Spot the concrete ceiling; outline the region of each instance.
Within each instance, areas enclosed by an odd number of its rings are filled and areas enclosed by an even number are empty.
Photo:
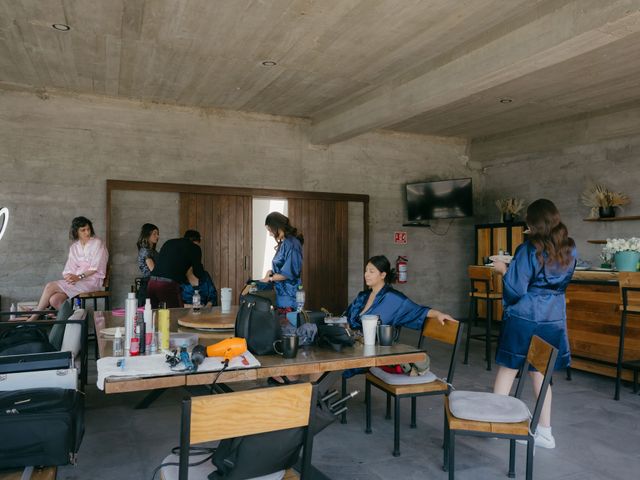
[[[543,122],[640,100],[640,0],[139,0],[0,0],[0,88],[66,91],[196,107],[219,108],[308,118],[312,120],[310,135],[313,143],[334,143],[380,127],[405,132],[474,138],[488,136]],[[72,29],[65,33],[52,28],[52,23],[68,24]],[[276,66],[264,67],[262,61],[275,61]],[[499,103],[506,96],[512,103]]]

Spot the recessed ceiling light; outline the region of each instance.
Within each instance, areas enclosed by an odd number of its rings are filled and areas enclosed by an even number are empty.
[[[52,24],[52,27],[57,30],[62,31],[68,31],[70,30],[70,26],[65,24],[55,23],[57,24]]]
[[[273,61],[263,61],[261,64],[264,66],[269,67],[276,66],[277,64],[277,62]]]
[[[508,97],[504,97],[499,99],[499,102],[505,104],[512,103],[513,101],[514,100]]]

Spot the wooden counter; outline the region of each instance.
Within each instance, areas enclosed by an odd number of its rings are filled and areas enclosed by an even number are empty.
[[[568,333],[572,356],[572,368],[615,377],[615,365],[617,361],[620,326],[620,308],[621,302],[616,272],[590,271],[576,271],[566,292],[567,304],[567,319]],[[625,359],[640,359],[640,316],[629,315],[625,338]],[[632,380],[632,372],[624,370],[623,379]]]

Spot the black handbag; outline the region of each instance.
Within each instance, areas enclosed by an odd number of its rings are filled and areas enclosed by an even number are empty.
[[[277,315],[272,304],[269,300],[257,295],[249,294],[242,298],[236,319],[235,328],[235,336],[246,339],[249,351],[257,355],[264,355],[274,353],[273,343],[281,337],[281,326]]]
[[[0,392],[0,429],[3,433],[3,440],[0,444],[0,469],[22,467],[34,465],[51,466],[65,465],[69,463],[75,463],[75,456],[79,448],[84,432],[84,405],[83,395],[75,390],[52,388],[37,388],[4,392]]]
[[[24,323],[11,328],[7,329],[0,333],[0,355],[13,355],[37,353],[51,352],[56,351],[55,347],[50,343],[49,338],[46,332],[36,324]]]
[[[353,334],[348,327],[332,324],[320,324],[318,327],[318,345],[321,347],[329,348],[335,351],[340,352],[344,346],[350,347],[354,345],[355,339]]]

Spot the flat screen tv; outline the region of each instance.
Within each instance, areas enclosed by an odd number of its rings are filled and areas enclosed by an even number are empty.
[[[456,179],[406,184],[406,194],[408,221],[418,223],[433,219],[459,218],[473,216],[472,178],[468,178]]]

